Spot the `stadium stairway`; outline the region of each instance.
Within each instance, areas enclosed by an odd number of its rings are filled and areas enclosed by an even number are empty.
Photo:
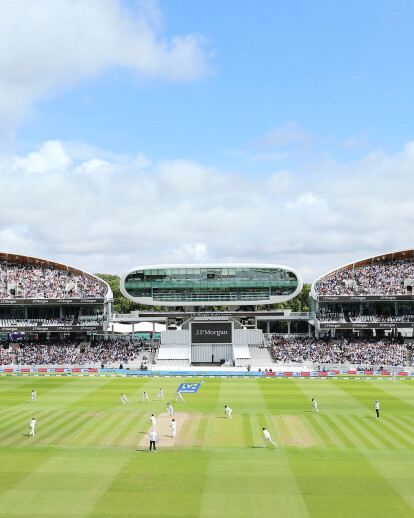
[[[275,362],[271,356],[269,348],[256,345],[249,345],[249,350],[251,359],[249,362],[252,367],[271,368],[273,367]]]

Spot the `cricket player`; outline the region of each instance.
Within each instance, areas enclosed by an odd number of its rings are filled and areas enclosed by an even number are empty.
[[[232,419],[231,415],[232,411],[232,409],[226,405],[225,406],[225,414],[227,414],[230,420],[231,419]]]
[[[143,394],[142,402],[145,402],[146,399],[149,403],[150,401],[150,400],[146,391],[144,391]]]
[[[182,396],[181,393],[182,392],[178,389],[177,388],[176,395],[176,400],[175,400],[177,403],[178,399],[181,399],[185,404],[185,401]]]
[[[174,416],[174,410],[171,404],[169,403],[167,403],[167,412],[170,416]]]
[[[161,388],[160,388],[157,396],[156,401],[158,401],[158,399],[162,399],[164,401],[163,389]]]
[[[395,384],[396,380],[396,371],[393,371],[392,376],[392,380]]]
[[[176,419],[172,419],[172,421],[170,425],[172,432],[172,437],[174,438],[176,435],[176,430],[177,424],[175,420]]]
[[[379,419],[380,415],[379,417],[379,402],[377,399],[375,403],[376,418]]]
[[[152,448],[154,452],[158,451],[156,449],[156,442],[158,442],[158,434],[154,431],[156,430],[151,430],[151,431],[149,434],[150,443],[149,450],[151,452]]]
[[[275,443],[273,441],[271,437],[269,432],[264,428],[263,429],[264,440],[263,441],[265,449],[267,447],[266,442],[267,441],[271,442],[277,449],[278,445]]]
[[[155,417],[154,414],[152,414],[150,420],[151,420],[152,430],[154,430],[156,425],[156,421],[157,422]]]
[[[34,389],[33,391],[32,389],[31,398],[31,402],[33,403],[37,398],[37,394]]]
[[[29,424],[29,429],[30,431],[29,436],[35,436],[35,428],[37,425],[37,423],[34,417],[33,417]]]
[[[318,413],[319,412],[318,409],[318,405],[315,399],[313,397],[312,399],[312,412],[314,412],[314,411]]]
[[[132,404],[124,394],[121,394],[121,401],[124,405],[125,404],[127,403]]]

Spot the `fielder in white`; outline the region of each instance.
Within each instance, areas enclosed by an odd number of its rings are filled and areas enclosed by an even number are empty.
[[[31,398],[31,402],[34,402],[37,398],[37,394],[34,389],[33,391],[32,389]]]
[[[147,392],[144,391],[143,394],[142,402],[145,402],[146,399],[149,403],[150,401],[150,400],[148,396]]]
[[[30,431],[29,436],[35,436],[35,428],[37,425],[37,423],[34,417],[33,417],[29,424],[29,429]]]
[[[157,422],[155,417],[154,414],[152,414],[150,419],[151,421],[152,426],[152,430],[154,430],[156,425],[156,421]]]
[[[174,416],[174,410],[171,404],[169,403],[167,403],[167,412],[170,416]]]
[[[124,394],[121,394],[121,401],[124,405],[125,404],[127,403],[132,404]]]
[[[318,405],[315,399],[313,397],[312,400],[312,412],[314,411],[318,413],[319,412],[318,409]]]
[[[380,416],[379,413],[379,402],[380,401],[376,400],[375,404],[375,408],[374,406],[376,413],[376,417],[378,420]]]
[[[184,403],[185,401],[182,396],[181,393],[182,392],[178,389],[176,392],[176,398],[175,400],[177,403],[178,399],[181,399]]]
[[[164,401],[163,389],[160,388],[157,396],[156,401],[158,401],[158,399],[162,399]]]
[[[263,441],[265,449],[267,447],[266,442],[267,441],[271,442],[277,449],[278,445],[275,443],[273,441],[271,437],[269,432],[264,428],[263,429],[264,440]]]
[[[226,405],[225,408],[225,414],[227,414],[230,420],[231,419],[232,419],[231,415],[232,411],[232,409]]]
[[[176,435],[176,430],[177,424],[175,420],[176,419],[172,419],[172,421],[170,425],[172,432],[172,437],[174,438]]]

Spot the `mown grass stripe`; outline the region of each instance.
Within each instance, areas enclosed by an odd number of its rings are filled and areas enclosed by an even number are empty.
[[[17,415],[21,415],[24,410],[23,408],[19,407],[20,408],[15,408],[12,410],[5,410],[3,414],[0,418],[0,429],[2,423],[9,422],[11,418]]]
[[[114,444],[114,440],[118,434],[119,434],[121,429],[124,429],[126,422],[133,417],[131,414],[119,414],[118,417],[119,420],[117,424],[112,430],[109,434],[108,434],[101,440],[99,444],[100,446],[104,445],[108,446],[110,445],[115,445],[116,443]]]
[[[412,449],[414,445],[414,435],[405,433],[401,429],[398,425],[398,419],[395,419],[396,424],[389,422],[390,421],[381,420],[381,426],[387,429],[389,429],[399,442],[405,445],[407,448]]]
[[[204,445],[206,441],[207,437],[207,431],[208,417],[204,416],[199,416],[200,418],[200,423],[198,429],[196,438],[197,440],[198,441]]]
[[[125,430],[126,432],[120,444],[121,446],[128,447],[132,447],[136,445],[142,438],[142,434],[138,434],[139,431],[146,433],[149,429],[148,418],[147,414],[139,416],[136,416],[137,421],[136,421],[135,425],[133,424],[130,430]]]
[[[244,436],[245,445],[250,446],[254,444],[252,430],[250,415],[248,414],[242,414],[242,421]]]
[[[337,416],[329,417],[325,415],[324,419],[334,432],[340,439],[345,446],[350,449],[356,449],[359,447],[351,439],[348,434],[344,433],[342,424],[338,423],[338,419]]]
[[[8,421],[4,423],[0,428],[0,445],[2,442],[2,438],[7,436],[11,433],[13,433],[20,428],[24,428],[28,429],[31,418],[34,414],[28,414],[21,412]],[[38,421],[48,414],[53,412],[44,410],[36,413],[36,420]]]
[[[25,441],[25,435],[29,435],[29,420],[26,419],[25,426],[21,427],[22,426],[13,427],[11,433],[4,438],[0,439],[1,444],[10,446],[16,443],[20,443]],[[50,411],[36,417],[36,420],[38,424],[35,430],[35,437],[39,437],[43,432],[42,427],[50,421],[54,419],[55,413],[54,411]],[[23,433],[18,434],[19,428]]]
[[[55,433],[49,442],[49,445],[54,445],[67,444],[67,439],[73,440],[74,435],[74,431],[78,430],[79,434],[83,427],[84,423],[89,422],[90,416],[88,416],[83,413],[81,413],[70,422],[62,427],[59,432]]]
[[[342,416],[337,416],[338,419],[343,423],[347,430],[347,434],[352,434],[354,438],[354,442],[359,445],[358,448],[361,449],[367,448],[368,449],[379,449],[364,435],[363,430],[353,424],[350,416],[346,417]]]
[[[397,421],[399,426],[400,427],[407,433],[410,435],[414,435],[414,423],[410,424],[405,417],[398,416],[400,417],[396,418],[394,415],[390,415],[385,419],[393,421]]]
[[[386,448],[383,442],[378,439],[377,435],[371,433],[371,429],[366,426],[366,422],[369,419],[364,419],[358,418],[354,416],[347,417],[350,422],[356,431],[357,429],[361,435],[374,446],[370,449],[384,449]]]
[[[77,444],[87,445],[87,440],[91,433],[103,423],[106,423],[107,414],[103,414],[98,416],[89,415],[85,416],[86,418],[79,427],[77,425],[78,431],[72,435],[70,433],[65,441],[67,445],[79,445]]]
[[[108,430],[112,429],[114,425],[117,421],[119,417],[118,413],[113,415],[105,415],[102,421],[100,421],[99,425],[92,428],[92,429],[88,428],[88,435],[83,434],[81,437],[82,439],[82,443],[87,446],[94,446],[99,444],[109,434]]]
[[[0,437],[5,430],[7,430],[17,422],[18,422],[24,419],[26,419],[28,424],[29,422],[34,415],[33,414],[29,414],[22,410],[19,412],[12,415],[9,419],[5,419],[3,420],[1,425],[0,426]],[[42,415],[41,412],[37,412],[36,415],[37,417]]]
[[[136,419],[136,414],[130,414],[132,415],[127,415],[127,419],[120,424],[122,425],[117,427],[116,432],[109,440],[108,445],[113,446],[121,446],[121,439],[128,433],[133,429],[133,424]]]
[[[321,419],[306,418],[307,422],[306,427],[311,430],[311,434],[316,440],[315,442],[320,446],[324,447],[328,449],[336,449],[337,446],[321,423]]]
[[[377,423],[370,419],[363,418],[359,417],[354,418],[361,422],[361,426],[369,427],[369,433],[377,438],[382,444],[384,448],[392,450],[398,450],[405,447],[402,444],[395,441],[395,437],[389,434],[382,429],[378,429]]]

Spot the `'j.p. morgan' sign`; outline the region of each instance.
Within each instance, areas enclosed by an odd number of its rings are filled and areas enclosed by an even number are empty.
[[[206,322],[204,323],[192,323],[191,336],[193,344],[228,344],[232,343],[232,324],[227,322],[223,323]]]

